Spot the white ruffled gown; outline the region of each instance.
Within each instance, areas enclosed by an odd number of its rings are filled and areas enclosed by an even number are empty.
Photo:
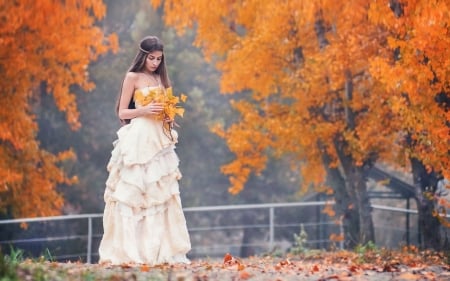
[[[164,134],[162,121],[147,116],[132,119],[130,123],[120,128],[117,133],[118,139],[113,143],[114,147],[107,168],[109,172],[104,195],[105,205],[103,221],[104,233],[99,248],[100,263],[120,264],[131,263],[155,265],[165,263],[190,263],[185,255],[192,249],[181,202],[178,182],[182,176],[178,168],[179,160],[174,150],[177,137],[176,131],[172,131],[173,141]],[[149,92],[153,88],[147,87],[143,92]]]

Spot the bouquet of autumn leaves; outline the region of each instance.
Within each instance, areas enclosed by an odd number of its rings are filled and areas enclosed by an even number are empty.
[[[163,109],[161,113],[157,115],[157,119],[163,121],[163,127],[166,133],[169,133],[169,138],[173,139],[171,132],[173,125],[177,125],[174,120],[177,115],[183,117],[184,112],[184,108],[179,104],[182,102],[186,102],[187,96],[183,94],[179,96],[174,95],[173,92],[172,87],[165,89],[161,89],[151,90],[146,96],[141,92],[137,92],[135,95],[135,101],[144,106],[152,102],[157,102],[163,104]]]
[[[179,105],[181,101],[182,102],[185,103],[187,99],[187,97],[184,93],[179,96],[174,95],[173,92],[172,87],[170,87],[165,90],[165,94],[163,97],[164,108],[161,114],[160,113],[160,118],[162,118],[162,120],[167,120],[174,121],[176,114],[183,118],[183,116],[185,109]]]

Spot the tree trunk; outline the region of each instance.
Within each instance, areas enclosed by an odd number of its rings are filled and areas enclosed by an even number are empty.
[[[357,245],[359,241],[360,231],[360,220],[357,208],[353,208],[353,204],[351,199],[345,188],[345,183],[341,183],[337,184],[332,184],[334,192],[335,202],[335,209],[338,216],[342,218],[343,229],[344,235],[344,242],[345,248],[349,249],[353,249]],[[339,179],[343,180],[342,177]]]
[[[333,169],[329,168],[327,171],[327,179],[329,186],[333,187],[336,205],[335,207],[337,214],[343,218],[343,223],[346,248],[353,248],[359,244],[365,244],[370,241],[375,242],[374,229],[371,210],[372,211],[366,185],[366,171],[361,167],[349,166],[342,169],[347,171],[343,176],[338,169]]]
[[[353,167],[352,175],[349,177],[350,181],[346,183],[352,186],[355,191],[356,203],[359,216],[360,231],[359,236],[359,244],[365,244],[369,242],[375,242],[374,227],[373,228],[372,212],[371,214],[372,209],[370,203],[369,197],[367,192],[366,179],[365,174],[360,167]]]
[[[247,257],[255,255],[255,251],[254,247],[250,245],[253,238],[254,239],[255,238],[257,230],[254,228],[244,228],[243,231],[243,235],[240,250],[240,257]],[[244,212],[242,217],[242,221],[246,224],[253,222],[256,220],[256,214],[252,211],[248,212]],[[271,252],[274,249],[270,249]]]
[[[334,193],[336,216],[342,218],[342,222],[344,238],[344,245],[346,249],[352,249],[358,244],[360,228],[359,221],[359,216],[356,208],[352,208],[352,200],[350,195],[347,191],[344,178],[338,169],[330,167],[330,157],[324,152],[321,157],[327,172],[327,185],[333,189]]]
[[[356,166],[351,156],[346,154],[345,151],[346,144],[341,141],[337,141],[338,137],[334,143],[342,168],[338,173],[341,173],[340,177],[343,179],[345,190],[348,195],[348,199],[352,209],[357,218],[352,219],[357,221],[358,229],[357,235],[350,237],[354,239],[356,244],[365,244],[370,241],[375,242],[374,230],[370,202],[367,191],[366,179],[371,168],[372,168],[375,161],[375,155],[369,155],[362,166]]]
[[[420,246],[424,249],[429,249],[440,250],[441,246],[440,223],[438,219],[433,214],[434,206],[434,202],[433,198],[438,178],[437,177],[434,172],[428,172],[422,162],[415,158],[412,158],[411,160],[414,185],[416,193],[416,200],[418,208],[418,217],[420,240]]]

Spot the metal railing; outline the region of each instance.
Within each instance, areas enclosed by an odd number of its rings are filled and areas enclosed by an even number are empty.
[[[290,215],[280,214],[277,218],[276,211],[281,212],[281,209],[294,208],[322,207],[328,204],[332,205],[335,202],[329,201],[276,203],[260,204],[234,205],[217,206],[189,207],[183,209],[186,216],[192,215],[199,216],[202,214],[210,216],[202,220],[208,222],[214,220],[218,217],[219,212],[233,212],[238,211],[241,215],[244,211],[252,210],[255,217],[260,217],[263,223],[256,223],[251,224],[247,223],[238,223],[232,222],[228,225],[200,225],[190,226],[188,222],[189,233],[195,233],[200,232],[199,237],[206,236],[205,232],[223,232],[240,230],[240,234],[243,230],[267,229],[261,232],[269,235],[260,239],[260,243],[253,243],[245,244],[241,241],[235,244],[231,241],[222,245],[217,245],[217,240],[213,246],[211,244],[204,246],[194,242],[192,246],[193,250],[203,253],[214,248],[241,247],[243,246],[254,247],[262,246],[268,252],[281,242],[277,240],[277,235],[276,230],[291,228],[290,234],[297,233],[302,225],[316,230],[315,240],[308,240],[309,243],[317,243],[317,245],[323,245],[323,243],[335,243],[328,239],[326,234],[337,230],[338,234],[342,234],[342,226],[333,221],[326,221],[326,215],[320,215],[321,211],[316,211],[317,216],[314,221],[298,221],[298,217],[294,215],[294,220],[288,221],[284,218]],[[14,245],[20,243],[39,243],[51,241],[81,239],[86,240],[86,263],[92,263],[92,257],[98,254],[93,252],[93,239],[101,237],[101,233],[94,234],[93,221],[102,218],[103,214],[81,214],[77,215],[70,215],[46,217],[0,220],[0,226],[13,224],[51,222],[58,221],[87,220],[87,233],[76,235],[51,236],[47,233],[45,237],[38,237],[0,241],[0,245]],[[402,214],[417,214],[416,210],[405,209],[378,205],[372,205],[373,209],[382,211],[395,212]],[[337,246],[343,248],[342,242],[339,242]],[[325,235],[321,231],[328,231]],[[300,213],[294,210],[294,214]],[[408,235],[410,230],[407,228]],[[255,212],[259,210],[264,212]],[[58,258],[65,258],[61,256]]]

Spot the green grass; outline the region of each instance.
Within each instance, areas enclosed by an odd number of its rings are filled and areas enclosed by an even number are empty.
[[[0,249],[0,281],[12,281],[19,280],[17,274],[17,269],[19,265],[23,260],[23,251],[21,250],[16,250],[12,248],[11,249],[11,254],[9,255],[3,255],[3,254]]]

